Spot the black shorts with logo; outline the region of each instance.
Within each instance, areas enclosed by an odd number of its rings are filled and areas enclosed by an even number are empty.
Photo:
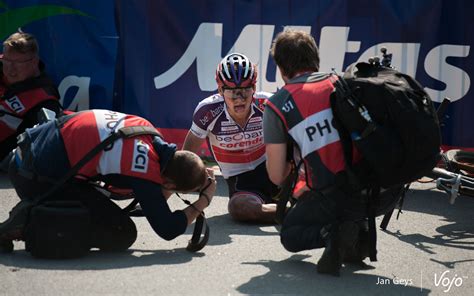
[[[230,177],[226,180],[228,187],[229,192],[229,196],[231,199],[233,195],[238,192],[249,192],[254,193],[262,199],[264,203],[274,203],[271,198],[278,193],[278,187],[270,181],[268,174],[266,170],[266,163],[264,162],[259,165],[253,170],[246,172]]]

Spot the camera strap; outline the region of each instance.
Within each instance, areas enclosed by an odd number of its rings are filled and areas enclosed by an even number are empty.
[[[206,222],[205,216],[203,211],[196,219],[194,230],[191,239],[188,243],[188,245],[185,249],[191,252],[196,252],[202,249],[207,244],[209,237],[209,231],[210,229]],[[203,227],[204,229],[204,235],[203,232]]]

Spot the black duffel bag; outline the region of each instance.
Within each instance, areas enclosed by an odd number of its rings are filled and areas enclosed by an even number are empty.
[[[24,237],[26,251],[30,252],[32,256],[39,258],[56,259],[75,258],[83,256],[87,254],[91,248],[90,237],[92,225],[90,212],[80,201],[47,201],[33,207],[30,212],[29,221],[25,229]]]

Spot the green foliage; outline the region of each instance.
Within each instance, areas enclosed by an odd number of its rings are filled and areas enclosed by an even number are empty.
[[[39,20],[53,16],[70,14],[71,15],[76,15],[90,17],[90,16],[78,10],[63,6],[49,5],[39,5],[9,10],[7,6],[0,0],[0,9],[5,8],[6,10],[0,14],[0,40],[4,40],[10,35],[15,32],[20,28],[33,22]]]
[[[0,1],[0,9],[5,8],[3,9],[8,9],[7,5],[2,1]]]

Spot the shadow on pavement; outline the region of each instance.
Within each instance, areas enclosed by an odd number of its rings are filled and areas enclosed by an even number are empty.
[[[222,196],[226,198],[228,198],[229,194],[228,186],[226,181],[221,175],[217,175],[216,178],[217,182],[216,193],[215,191],[215,196]]]
[[[278,225],[264,224],[259,224],[243,223],[232,220],[232,219],[229,213],[217,216],[210,217],[206,220],[211,230],[210,239],[209,237],[208,245],[214,245],[212,246],[228,244],[232,242],[231,235],[270,236],[279,236],[278,228],[277,230]]]
[[[257,262],[245,262],[241,264],[257,265],[261,265],[269,269],[267,273],[254,277],[249,281],[241,286],[237,287],[237,291],[244,294],[263,294],[334,295],[424,295],[430,294],[430,290],[408,285],[407,286],[394,284],[393,279],[380,276],[361,273],[357,273],[360,269],[354,266],[342,267],[340,277],[318,274],[316,270],[316,264],[309,262],[303,260],[311,256],[296,254],[282,261],[267,261],[261,260]]]
[[[0,256],[0,264],[11,267],[12,271],[25,268],[29,269],[46,270],[102,270],[149,266],[156,265],[170,265],[181,264],[189,262],[194,258],[204,256],[204,253],[191,253],[182,248],[171,250],[150,250],[130,249],[126,252],[108,253],[107,252],[93,251],[84,257],[76,259],[60,260],[37,259],[33,257],[25,251],[15,251],[14,253]]]
[[[434,230],[438,233],[434,235],[426,235],[419,233],[405,234],[412,229],[400,230],[397,226],[396,214],[398,210],[393,214],[389,226],[385,232],[390,235],[396,237],[401,241],[405,242],[412,245],[416,248],[430,254],[435,254],[431,245],[435,245],[452,248],[462,249],[470,251],[474,251],[474,224],[472,219],[474,211],[474,198],[461,196],[456,201],[454,205],[449,204],[447,195],[444,192],[423,190],[410,190],[406,196],[403,211],[408,211],[422,213],[442,217],[442,219],[450,224],[439,226]],[[448,268],[454,268],[455,264],[463,262],[474,261],[474,254],[472,259],[450,262],[443,262],[432,260]],[[402,213],[398,219],[409,219],[410,217]],[[414,221],[419,224],[422,221]]]
[[[232,242],[231,235],[240,235],[263,236],[279,236],[278,229],[277,230],[278,224],[266,224],[244,223],[235,221],[231,217],[229,213],[224,214],[207,218],[207,222],[211,230],[211,233],[208,244],[214,246],[228,244]],[[228,188],[225,179],[220,175],[216,176],[218,183],[215,195],[215,198],[222,198],[228,200]]]

